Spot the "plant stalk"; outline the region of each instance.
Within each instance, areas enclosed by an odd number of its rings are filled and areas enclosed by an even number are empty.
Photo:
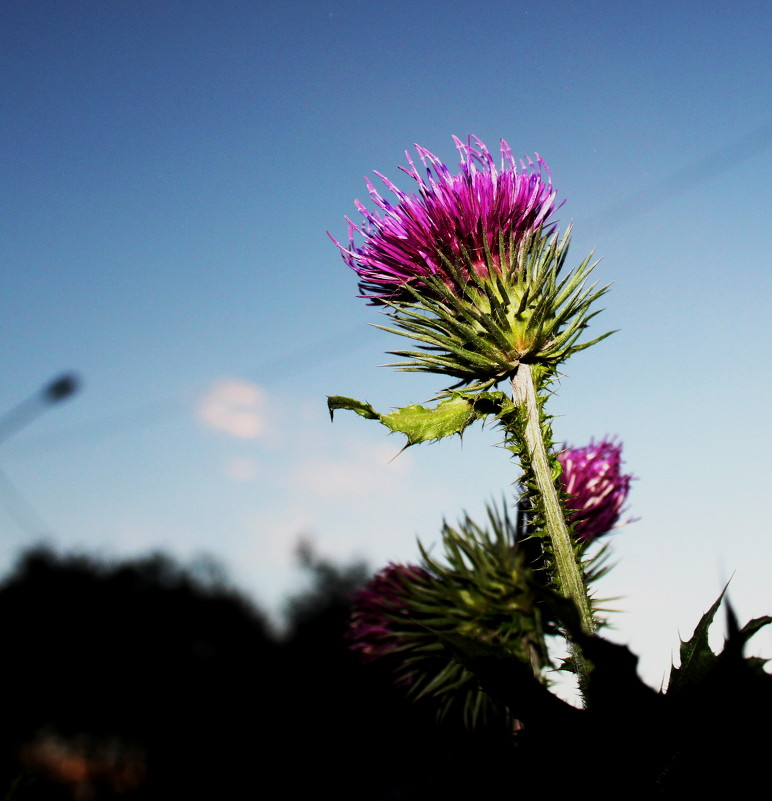
[[[514,403],[523,407],[526,413],[525,440],[537,488],[543,504],[546,533],[550,540],[554,557],[553,578],[559,592],[574,603],[579,614],[583,631],[589,635],[594,634],[595,626],[580,567],[576,558],[570,534],[566,523],[564,509],[553,479],[543,435],[533,375],[529,364],[520,363],[511,383]],[[572,643],[572,651],[578,668],[580,689],[585,687],[590,665],[583,657],[576,646]]]

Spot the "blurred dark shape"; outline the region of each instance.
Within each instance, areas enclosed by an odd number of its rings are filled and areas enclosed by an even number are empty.
[[[309,545],[301,545],[298,556],[312,577],[310,587],[287,602],[289,629],[283,638],[272,635],[262,615],[234,590],[214,563],[182,568],[163,555],[107,564],[85,556],[59,556],[41,547],[27,553],[0,591],[0,625],[5,645],[2,714],[0,718],[0,789],[10,801],[98,801],[102,799],[184,801],[256,798],[438,801],[512,794],[512,731],[495,726],[471,734],[454,718],[438,724],[432,703],[406,701],[404,690],[394,686],[390,672],[377,664],[363,666],[344,638],[350,612],[350,595],[367,577],[363,564],[340,567],[316,556]]]
[[[68,790],[75,799],[86,801],[96,797],[119,797],[128,795],[142,786],[146,780],[146,768],[147,754],[140,749],[120,739],[100,738],[85,734],[74,737],[65,737],[54,732],[43,730],[21,748],[19,754],[20,763],[34,775],[42,777],[37,789],[47,784],[47,793],[55,793],[57,788],[63,794]]]
[[[63,375],[49,383],[43,390],[45,396],[47,400],[53,403],[65,399],[79,390],[81,382],[78,376],[73,373],[68,373]]]
[[[314,577],[310,590],[288,602],[288,614],[291,625],[285,644],[283,673],[288,689],[285,696],[299,702],[286,708],[282,721],[283,739],[294,744],[291,763],[298,767],[282,776],[282,797],[309,799],[328,796],[339,801],[379,801],[389,799],[413,799],[417,801],[448,801],[512,795],[513,785],[507,762],[513,755],[512,733],[502,721],[472,733],[463,726],[460,716],[438,722],[434,703],[407,700],[404,688],[395,686],[390,668],[377,662],[364,665],[346,640],[353,592],[370,576],[363,563],[356,563],[342,568],[316,556],[308,544],[300,544],[299,561]]]
[[[0,628],[6,648],[3,663],[3,713],[0,719],[0,750],[3,787],[8,787],[21,767],[35,772],[36,782],[18,788],[12,798],[72,798],[81,801],[103,798],[224,798],[255,781],[261,761],[262,740],[270,724],[276,645],[263,618],[240,594],[215,580],[207,582],[161,555],[109,565],[84,556],[59,557],[44,548],[29,552],[0,591]]]
[[[79,390],[81,383],[79,377],[73,373],[68,373],[62,375],[46,384],[43,388],[18,404],[0,416],[0,443],[24,427],[37,417],[50,405],[60,402]]]
[[[355,562],[347,566],[339,567],[317,556],[308,540],[301,540],[296,550],[297,562],[311,577],[310,587],[302,593],[290,597],[285,606],[285,614],[289,632],[288,644],[303,642],[303,648],[309,648],[314,641],[322,647],[329,648],[329,638],[339,646],[348,628],[348,620],[351,609],[351,594],[369,579],[370,572],[365,562]]]

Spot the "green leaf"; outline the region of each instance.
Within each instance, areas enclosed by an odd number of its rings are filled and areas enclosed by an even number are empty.
[[[740,631],[743,638],[743,642],[747,642],[755,633],[765,626],[772,623],[772,616],[762,616],[764,617],[755,618],[746,623]]]
[[[708,641],[708,632],[717,611],[722,601],[728,585],[726,585],[716,601],[702,617],[694,631],[692,637],[687,641],[681,641],[680,650],[680,668],[672,667],[668,684],[668,694],[679,692],[688,686],[696,683],[705,675],[715,662],[717,658],[710,648]]]
[[[393,432],[402,433],[408,438],[407,446],[440,439],[455,434],[461,435],[466,428],[477,419],[485,416],[485,412],[477,411],[473,402],[465,397],[451,394],[451,397],[443,400],[435,407],[429,408],[416,404],[395,410],[387,414],[381,414],[375,411],[370,404],[340,396],[328,396],[328,406],[331,417],[336,409],[344,409],[353,411],[365,418],[378,420]]]
[[[367,419],[380,419],[380,415],[376,412],[371,405],[354,399],[341,396],[328,396],[328,407],[331,419],[333,419],[334,411],[338,409],[352,410],[361,416]]]
[[[765,670],[765,667],[769,661],[768,659],[757,657],[746,657],[745,662],[749,670],[754,673],[763,677],[768,675]]]
[[[472,404],[464,398],[453,397],[442,401],[434,408],[428,408],[415,404],[396,410],[390,414],[381,416],[381,422],[393,431],[405,434],[408,439],[408,445],[440,439],[455,434],[459,434],[478,417]]]

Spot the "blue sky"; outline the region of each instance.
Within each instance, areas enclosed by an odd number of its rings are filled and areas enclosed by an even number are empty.
[[[25,2],[0,3],[0,297],[3,337],[0,409],[9,409],[59,372],[76,369],[85,382],[79,396],[51,410],[2,445],[0,466],[15,489],[0,496],[0,569],[8,571],[21,548],[39,540],[119,556],[161,547],[185,560],[205,551],[221,559],[239,585],[272,610],[302,581],[292,558],[299,536],[310,536],[321,554],[343,560],[361,555],[373,564],[416,557],[415,537],[433,543],[443,517],[453,520],[508,492],[518,472],[489,430],[394,456],[402,443],[355,415],[327,419],[325,395],[346,393],[384,409],[430,398],[443,383],[379,367],[395,341],[368,326],[379,314],[356,297],[356,282],[324,232],[344,237],[355,197],[366,198],[363,177],[378,169],[408,187],[396,167],[416,141],[455,165],[451,135],[477,134],[494,150],[502,136],[517,154],[542,154],[564,205],[560,225],[574,221],[573,261],[596,249],[600,282],[614,282],[595,330],[620,329],[611,339],[569,361],[552,406],[557,437],[578,446],[603,435],[619,435],[635,482],[629,511],[642,519],[614,537],[618,564],[599,592],[621,597],[614,636],[642,652],[644,676],[658,683],[675,649],[732,574],[731,596],[741,618],[772,612],[768,580],[772,540],[763,502],[767,478],[770,318],[769,195],[772,130],[767,2],[654,2],[643,5],[596,2],[517,3],[397,2],[370,5],[350,2]],[[759,634],[756,649],[772,656],[772,634]]]

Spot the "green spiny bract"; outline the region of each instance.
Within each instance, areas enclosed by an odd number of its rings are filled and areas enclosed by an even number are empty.
[[[402,350],[391,352],[408,360],[390,365],[406,371],[434,372],[451,376],[471,390],[486,389],[513,375],[521,362],[543,367],[550,373],[571,355],[608,336],[604,334],[589,342],[578,343],[578,339],[598,310],[590,311],[591,306],[607,289],[587,284],[587,278],[597,263],[591,263],[591,255],[561,280],[570,238],[570,227],[563,237],[538,231],[515,244],[500,237],[498,252],[485,251],[484,269],[463,249],[463,259],[453,262],[442,256],[445,272],[453,277],[451,285],[441,276],[424,276],[422,288],[404,287],[413,301],[383,301],[395,325],[377,327],[421,342],[420,350]]]
[[[489,507],[487,526],[480,526],[467,516],[456,528],[445,523],[442,530],[443,559],[434,558],[421,547],[423,575],[420,582],[403,581],[404,595],[400,600],[401,611],[390,618],[398,644],[393,651],[398,678],[416,698],[434,696],[442,714],[460,704],[465,720],[472,725],[494,713],[503,715],[480,689],[474,676],[455,659],[447,638],[457,635],[502,647],[511,655],[530,665],[535,675],[543,680],[543,670],[550,666],[544,635],[554,630],[543,618],[530,571],[517,545],[517,516],[514,521],[507,512]]]

